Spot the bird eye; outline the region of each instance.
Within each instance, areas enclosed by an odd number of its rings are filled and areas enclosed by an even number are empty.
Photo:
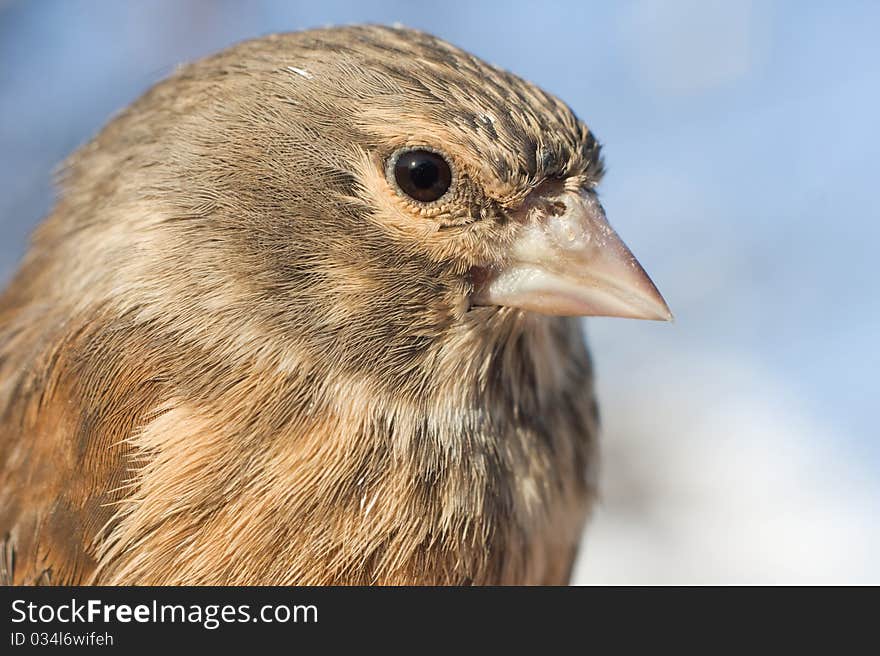
[[[433,202],[441,198],[450,188],[452,181],[452,174],[450,166],[440,154],[432,151],[421,149],[402,151],[394,160],[393,171],[395,180],[399,188],[408,196],[417,201],[427,203]]]

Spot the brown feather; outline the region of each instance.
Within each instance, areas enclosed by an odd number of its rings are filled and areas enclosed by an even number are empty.
[[[353,27],[265,37],[184,67],[133,104],[68,161],[58,204],[39,230],[18,274],[0,299],[0,534],[4,555],[0,576],[14,583],[187,584],[565,583],[594,490],[596,415],[589,359],[576,321],[506,309],[469,307],[470,269],[493,260],[512,237],[509,215],[543,181],[561,179],[592,187],[602,174],[597,142],[565,105],[537,88],[426,34],[404,29]],[[404,144],[441,148],[456,166],[456,186],[442,205],[426,209],[405,201],[386,181],[384,159]]]

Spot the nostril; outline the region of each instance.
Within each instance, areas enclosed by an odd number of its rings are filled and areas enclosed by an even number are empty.
[[[557,217],[563,216],[569,209],[565,202],[561,200],[551,200],[544,198],[535,200],[531,205],[529,213],[532,219],[540,222]]]
[[[548,216],[560,216],[564,214],[568,209],[565,203],[561,201],[553,201],[548,203],[547,212]]]

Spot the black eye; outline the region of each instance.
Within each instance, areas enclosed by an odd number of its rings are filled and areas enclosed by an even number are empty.
[[[413,199],[422,202],[432,202],[441,198],[448,190],[452,181],[452,173],[449,165],[441,155],[431,151],[418,149],[401,152],[394,163],[394,177],[400,189]]]

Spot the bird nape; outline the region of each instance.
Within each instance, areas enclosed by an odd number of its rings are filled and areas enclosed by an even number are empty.
[[[123,111],[65,164],[58,203],[36,232],[18,273],[0,298],[0,572],[7,583],[130,584],[559,584],[567,582],[595,489],[597,415],[590,361],[576,317],[591,314],[668,320],[670,312],[652,283],[607,222],[594,190],[602,175],[599,144],[566,104],[532,85],[423,32],[370,26],[306,31],[251,40],[180,69]]]

